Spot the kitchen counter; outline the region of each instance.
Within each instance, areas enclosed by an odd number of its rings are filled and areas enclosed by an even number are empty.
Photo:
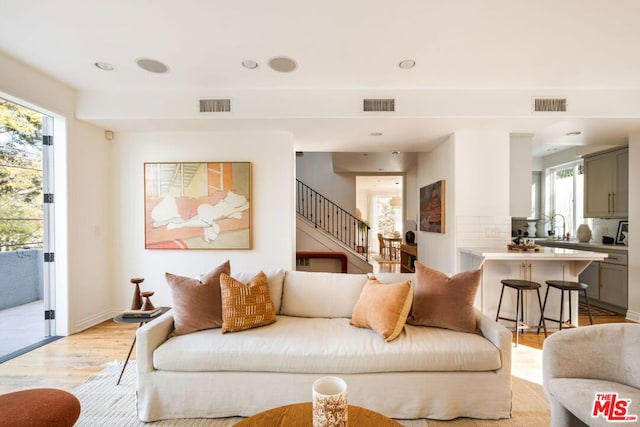
[[[540,294],[543,299],[547,288],[545,280],[560,280],[577,281],[579,274],[583,271],[594,261],[602,261],[609,255],[605,252],[561,247],[541,247],[539,251],[514,251],[508,250],[505,243],[505,248],[459,248],[461,271],[482,268],[481,284],[474,302],[475,307],[490,317],[495,318],[502,288],[501,279],[512,279],[531,280],[541,284]],[[540,311],[535,293],[527,292],[525,298],[525,322],[532,326],[537,326],[540,316]],[[501,316],[515,318],[516,293],[505,289],[501,310]],[[560,309],[560,295],[551,291],[545,311],[547,317],[558,318]],[[571,324],[578,325],[578,294],[572,291],[571,299],[574,309],[571,313]],[[552,330],[558,327],[557,323],[548,322],[547,328]],[[564,317],[569,318],[568,304],[564,303]],[[513,326],[506,321],[505,326]]]
[[[571,261],[580,260],[586,260],[591,261],[598,260],[602,260],[606,257],[606,253],[588,251],[583,249],[579,249],[554,247],[541,247],[539,251],[528,250],[526,251],[510,251],[506,248],[459,248],[460,254],[466,254],[481,257],[485,260],[534,260],[538,261],[545,260],[556,261],[567,260]]]
[[[602,251],[619,252],[628,253],[628,247],[623,245],[615,245],[590,242],[579,242],[575,240],[566,241],[562,240],[554,240],[544,239],[540,240],[536,239],[536,244],[546,247],[573,248],[580,250],[592,250],[600,252]]]

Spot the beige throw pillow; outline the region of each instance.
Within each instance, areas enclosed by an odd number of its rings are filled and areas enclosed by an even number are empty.
[[[372,329],[382,336],[387,342],[394,340],[402,331],[410,309],[413,295],[411,282],[407,281],[391,284],[383,284],[373,277],[365,284],[354,307],[350,323],[355,326]]]
[[[439,327],[463,332],[476,333],[476,320],[473,306],[477,290],[479,286],[482,271],[478,270],[462,272],[450,277],[441,272],[426,266],[420,262],[416,262],[416,281],[414,289],[414,295],[412,308],[406,324]]]
[[[230,274],[230,262],[227,261],[203,276],[201,280],[166,273],[166,280],[171,292],[173,301],[172,305],[174,321],[174,335],[182,335],[201,330],[222,327],[222,308],[220,286],[220,274]]]
[[[223,320],[222,333],[231,332],[235,332],[270,324],[276,321],[274,305],[271,298],[269,290],[267,277],[264,272],[259,272],[247,285],[233,278],[226,274],[221,274],[222,316]]]

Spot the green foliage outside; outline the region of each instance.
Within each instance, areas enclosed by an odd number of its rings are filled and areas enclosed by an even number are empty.
[[[15,250],[25,247],[42,247],[43,238],[42,165],[42,115],[36,112],[4,100],[0,99],[0,251]]]

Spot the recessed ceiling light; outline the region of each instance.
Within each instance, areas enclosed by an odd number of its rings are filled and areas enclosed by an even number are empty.
[[[145,58],[140,58],[135,61],[138,66],[143,69],[150,72],[155,73],[163,74],[168,72],[169,70],[168,66],[159,61],[153,59]]]
[[[564,135],[569,136],[577,136],[582,134],[582,132],[580,131],[571,131],[573,132],[568,132]]]
[[[94,67],[95,66],[101,70],[106,71],[112,71],[116,68],[110,63],[106,62],[98,62],[94,63]]]
[[[241,64],[242,64],[242,66],[248,69],[255,69],[258,67],[258,63],[256,61],[250,60],[243,60]]]
[[[280,72],[290,72],[294,71],[297,67],[297,63],[293,59],[285,57],[275,57],[269,60],[269,66],[274,70]]]
[[[403,60],[398,64],[399,68],[404,69],[409,69],[413,68],[416,64],[416,63],[414,60],[410,59],[406,59],[404,60]]]
[[[381,132],[372,132],[371,131],[370,136],[381,136],[384,134]]]

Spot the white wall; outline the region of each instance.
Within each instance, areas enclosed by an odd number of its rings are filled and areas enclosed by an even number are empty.
[[[510,201],[509,173],[510,142],[508,132],[480,132],[466,131],[456,133],[432,152],[420,155],[418,163],[418,188],[423,187],[443,178],[446,182],[445,234],[418,231],[418,260],[425,264],[449,274],[459,271],[458,247],[504,247],[510,239],[511,219],[509,215]]]
[[[116,309],[126,309],[130,304],[133,288],[129,281],[131,277],[138,276],[146,278],[140,288],[155,291],[152,301],[156,305],[171,305],[170,294],[165,282],[165,272],[194,277],[207,272],[227,259],[231,260],[231,271],[254,271],[280,268],[291,269],[295,264],[295,211],[293,193],[295,179],[293,142],[290,134],[274,132],[267,133],[249,132],[244,133],[184,132],[133,133],[117,133],[113,141],[112,182],[112,213],[114,220],[114,232],[112,238],[114,245],[113,282]],[[248,161],[252,163],[252,208],[253,250],[144,250],[144,188],[143,163],[148,162],[183,162],[188,161]]]
[[[56,317],[54,334],[65,335],[76,332],[89,326],[97,319],[104,320],[105,313],[110,312],[112,302],[111,293],[112,280],[108,241],[111,234],[108,207],[108,196],[109,180],[107,169],[109,161],[109,147],[101,129],[74,119],[76,100],[75,90],[5,55],[0,52],[0,68],[2,75],[0,82],[0,96],[53,116],[55,121],[54,138],[55,176],[54,188],[55,196],[55,272],[56,290],[54,300]]]
[[[356,174],[336,174],[333,169],[333,164],[332,153],[328,152],[306,152],[300,156],[296,156],[296,177],[305,184],[332,201],[350,213],[354,215],[356,206]],[[361,213],[365,216],[365,211]]]
[[[440,180],[445,180],[445,234],[420,231],[418,222],[418,230],[416,234],[416,241],[418,245],[418,260],[424,264],[449,274],[454,273],[455,265],[455,220],[455,206],[454,195],[455,191],[453,137],[448,140],[429,153],[422,153],[418,154],[417,196],[419,204],[419,189]]]
[[[639,229],[631,225],[630,230],[631,230],[629,242],[628,259],[628,307],[627,318],[636,322],[640,322],[640,232],[632,231]],[[640,134],[636,134],[629,137],[629,183],[636,183],[640,182],[640,142]],[[629,198],[629,220],[630,224],[640,224],[640,193],[634,185],[630,185]]]

